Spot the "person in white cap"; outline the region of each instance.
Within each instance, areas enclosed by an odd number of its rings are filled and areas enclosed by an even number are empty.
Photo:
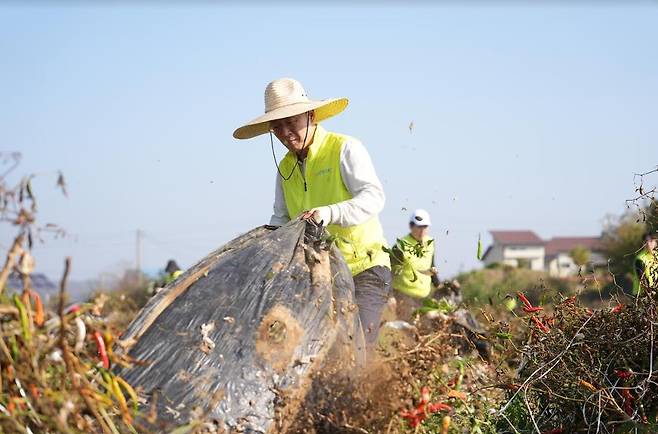
[[[429,296],[431,290],[439,285],[438,271],[434,264],[435,242],[429,235],[429,229],[431,222],[429,213],[422,209],[418,209],[411,214],[409,223],[410,233],[397,241],[395,245],[390,251],[393,278],[392,283],[394,293],[397,318],[404,320],[409,320],[414,310],[421,306],[423,299]]]
[[[265,114],[235,130],[233,136],[238,139],[248,139],[268,132],[274,157],[273,133],[289,152],[278,164],[276,160],[277,172],[275,186],[274,211],[269,225],[280,226],[295,218],[312,219],[326,226],[328,233],[335,235],[336,243],[352,273],[355,286],[355,296],[367,343],[371,346],[377,341],[381,315],[390,293],[391,274],[389,256],[384,250],[386,242],[378,216],[384,206],[385,196],[367,150],[359,141],[351,137],[327,131],[319,123],[343,111],[349,102],[345,97],[319,101],[309,99],[302,85],[295,79],[283,78],[268,83],[265,92]]]

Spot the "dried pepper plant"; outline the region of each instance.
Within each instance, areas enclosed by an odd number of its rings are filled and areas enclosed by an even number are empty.
[[[38,225],[37,220],[37,203],[32,186],[33,175],[22,177],[16,185],[9,185],[8,177],[20,163],[20,153],[0,154],[3,169],[0,175],[0,222],[12,226],[17,233],[8,251],[0,275],[0,431],[26,433],[93,433],[116,434],[122,432],[138,432],[133,422],[138,403],[137,393],[125,382],[111,372],[112,364],[124,364],[130,362],[114,355],[111,349],[114,339],[100,313],[103,301],[102,297],[94,303],[66,307],[64,294],[71,261],[66,259],[60,287],[60,297],[57,312],[46,311],[39,296],[29,280],[35,264],[31,252],[34,243],[45,231],[60,235],[64,232],[54,224]],[[22,290],[8,295],[7,282],[11,273],[18,273],[22,282]],[[66,194],[66,187],[63,176],[59,173],[55,184]]]
[[[658,371],[656,367],[658,351],[655,332],[658,327],[657,305],[654,288],[653,295],[650,290],[646,296],[624,304],[616,302],[606,309],[593,310],[580,305],[576,296],[567,298],[556,305],[552,314],[546,314],[539,308],[526,304],[525,309],[530,335],[527,344],[520,349],[523,357],[516,382],[511,389],[507,401],[501,408],[501,432],[565,433],[570,432],[627,432],[631,430],[654,433],[658,424]]]

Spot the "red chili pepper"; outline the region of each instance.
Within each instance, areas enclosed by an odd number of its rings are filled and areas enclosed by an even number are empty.
[[[426,404],[429,402],[430,398],[430,391],[428,387],[423,387],[421,390],[421,404]]]
[[[615,314],[620,312],[624,306],[624,304],[620,303],[615,307],[611,309],[611,313],[615,313]]]
[[[442,411],[452,411],[452,407],[449,405],[444,403],[438,402],[436,403],[432,403],[428,404],[427,408],[428,412],[432,413]]]
[[[102,362],[104,368],[109,369],[110,365],[109,359],[106,350],[105,343],[102,336],[100,332],[96,331],[93,335],[97,346],[98,352],[99,357],[101,358]]]
[[[418,426],[429,414],[441,411],[451,411],[452,407],[444,403],[436,402],[438,403],[429,403],[430,395],[430,389],[424,386],[421,390],[421,400],[417,407],[409,410],[404,410],[400,412],[400,417],[407,419],[411,427],[414,428]]]
[[[40,393],[36,386],[33,384],[32,384],[28,387],[30,387],[30,392],[32,396],[35,400],[38,400],[40,397]]]
[[[527,308],[533,308],[532,304],[530,302],[523,293],[519,292],[517,292],[517,295],[522,302],[524,303]]]
[[[631,394],[629,390],[627,389],[622,389],[621,393],[623,398],[624,398],[624,411],[625,411],[627,415],[632,416],[634,412],[633,409],[633,402],[635,399]]]
[[[527,312],[528,313],[533,313],[538,312],[543,310],[543,307],[539,307],[523,307],[523,311]]]
[[[571,304],[575,303],[576,299],[576,295],[574,295],[564,300],[563,304]]]
[[[34,291],[31,291],[31,296],[34,301],[35,307],[35,313],[34,320],[36,325],[40,327],[44,324],[45,318],[45,313],[42,301],[40,295]]]
[[[79,305],[77,304],[73,304],[66,309],[65,313],[68,314],[73,313],[77,313],[81,309]]]
[[[617,377],[623,379],[627,379],[633,376],[635,374],[631,371],[630,371],[615,369],[614,372]]]
[[[10,397],[9,403],[8,403],[7,407],[7,411],[11,414],[13,415],[15,411],[16,406],[14,401],[13,398]]]
[[[456,374],[447,384],[447,386],[451,388],[455,386],[457,383],[459,379],[459,374]]]
[[[541,331],[545,333],[549,333],[550,331],[550,329],[543,324],[536,316],[532,316],[534,317],[531,317],[533,321]]]
[[[424,420],[426,416],[424,410],[419,411],[418,409],[413,409],[409,410],[400,412],[400,416],[408,420],[411,427],[415,427]]]
[[[32,308],[31,299],[34,304],[34,314],[33,318],[35,325],[39,327],[43,325],[45,318],[45,314],[41,298],[39,294],[32,290],[26,290],[28,291],[23,291],[22,298],[23,303],[28,310]]]

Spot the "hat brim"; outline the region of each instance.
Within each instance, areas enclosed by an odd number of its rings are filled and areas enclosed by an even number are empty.
[[[249,139],[267,133],[270,129],[269,122],[274,120],[281,119],[301,114],[310,111],[315,111],[315,121],[320,122],[341,113],[348,105],[348,98],[335,98],[321,101],[311,101],[293,104],[289,105],[270,111],[240,127],[234,131],[233,137],[237,139]]]

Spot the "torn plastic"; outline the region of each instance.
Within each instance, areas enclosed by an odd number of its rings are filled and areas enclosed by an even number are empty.
[[[352,276],[338,249],[326,243],[322,229],[299,220],[273,231],[261,226],[239,237],[206,257],[153,297],[127,329],[120,346],[140,363],[119,373],[145,396],[144,414],[157,414],[157,421],[148,421],[149,426],[159,429],[182,425],[194,419],[211,420],[228,432],[266,433],[285,432],[296,414],[296,409],[313,386],[312,376],[330,366],[336,372],[351,372],[365,358],[365,347],[354,296]]]

